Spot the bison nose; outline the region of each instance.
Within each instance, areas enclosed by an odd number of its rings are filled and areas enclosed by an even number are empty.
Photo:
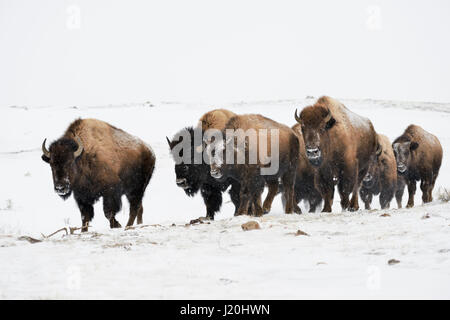
[[[372,180],[372,175],[369,173],[367,174],[366,175],[363,180],[363,181],[368,182]]]
[[[221,178],[222,176],[222,172],[221,174],[220,170],[216,169],[211,169],[210,173],[212,177],[216,178],[217,179]]]
[[[307,157],[310,158],[316,158],[320,157],[321,153],[319,148],[308,148],[306,149]]]
[[[186,183],[186,179],[184,178],[182,179],[176,179],[176,184],[179,186],[184,186]]]

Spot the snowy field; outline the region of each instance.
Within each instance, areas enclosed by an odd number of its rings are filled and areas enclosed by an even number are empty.
[[[175,184],[175,175],[165,136],[170,137],[183,127],[196,124],[199,117],[211,108],[224,107],[238,113],[259,113],[289,125],[294,125],[294,110],[313,103],[312,99],[210,105],[160,102],[88,107],[1,107],[0,112],[0,208],[0,298],[23,298],[42,299],[81,298],[232,299],[359,298],[450,298],[450,203],[441,203],[436,196],[440,187],[450,187],[450,167],[447,159],[450,146],[450,104],[362,100],[341,100],[352,110],[371,119],[377,131],[394,140],[412,122],[438,136],[444,149],[444,158],[431,205],[422,206],[420,187],[416,195],[416,207],[408,210],[379,210],[378,198],[373,199],[376,210],[342,214],[336,194],[332,213],[305,213],[301,215],[283,215],[280,198],[276,198],[271,213],[261,218],[233,217],[233,207],[227,194],[221,212],[211,224],[186,225],[190,220],[206,214],[201,197],[189,198]],[[60,137],[70,122],[78,117],[92,117],[106,121],[139,137],[151,145],[157,156],[156,169],[144,199],[144,227],[130,230],[110,230],[100,202],[95,205],[96,214],[89,233],[66,235],[63,231],[47,239],[42,238],[63,227],[76,227],[81,225],[80,214],[72,197],[64,202],[54,192],[49,165],[41,160],[41,145],[44,138],[52,141]],[[258,220],[262,230],[242,231],[241,224],[250,220]],[[124,226],[128,217],[128,203],[124,198],[122,211],[116,217]],[[42,241],[35,243],[23,240],[24,235]],[[390,259],[399,260],[397,264],[387,264]],[[309,235],[295,235],[299,229]],[[408,200],[406,191],[402,203]]]

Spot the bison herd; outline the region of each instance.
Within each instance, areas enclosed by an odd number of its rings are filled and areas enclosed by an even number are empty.
[[[311,212],[315,212],[323,202],[323,212],[331,212],[336,185],[343,210],[355,211],[359,209],[359,195],[366,209],[370,209],[373,196],[379,194],[380,208],[388,208],[395,194],[398,207],[402,207],[402,196],[407,185],[409,194],[407,208],[414,206],[416,182],[420,181],[423,203],[432,202],[432,193],[442,160],[442,148],[438,139],[417,125],[411,125],[391,144],[387,137],[376,132],[370,120],[354,113],[338,101],[329,97],[320,97],[315,104],[294,113],[296,124],[290,127],[258,114],[239,115],[224,109],[210,111],[201,117],[197,126],[184,128],[167,141],[175,164],[176,184],[189,196],[193,196],[200,191],[206,207],[206,217],[212,220],[222,205],[222,195],[227,189],[235,208],[235,215],[245,215],[261,216],[270,211],[274,199],[280,192],[285,213],[302,213],[298,203],[305,200]],[[55,192],[65,200],[73,193],[82,216],[82,231],[86,231],[94,215],[93,204],[102,196],[104,213],[112,228],[121,227],[114,216],[121,208],[121,197],[125,194],[130,204],[130,213],[127,226],[142,222],[143,209],[142,200],[155,166],[155,156],[151,148],[139,139],[102,121],[93,119],[78,119],[71,124],[61,138],[53,142],[47,150],[45,139],[42,145],[42,159],[50,164]],[[269,191],[263,203],[262,193],[267,185]],[[248,132],[258,132],[253,140]],[[234,132],[230,138],[228,132]],[[239,161],[242,154],[244,161]]]

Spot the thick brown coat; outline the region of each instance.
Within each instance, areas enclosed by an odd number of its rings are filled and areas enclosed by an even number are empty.
[[[280,178],[283,185],[283,189],[286,199],[286,213],[291,213],[300,210],[293,200],[295,175],[298,162],[299,145],[298,138],[291,128],[263,116],[254,114],[247,115],[238,115],[231,118],[228,122],[223,133],[223,138],[228,138],[226,135],[227,130],[234,130],[237,135],[233,138],[235,147],[238,148],[238,144],[239,138],[244,138],[245,134],[249,130],[253,130],[257,134],[256,147],[257,163],[253,164],[249,164],[249,154],[252,143],[248,139],[245,148],[245,164],[238,164],[237,159],[238,150],[234,149],[234,164],[229,164],[219,165],[213,160],[211,164],[211,176],[230,177],[241,183],[240,198],[240,204],[237,214],[247,214],[250,205],[255,206],[255,215],[261,215],[263,211],[269,209],[273,199],[277,192],[278,180]],[[275,174],[269,175],[261,175],[261,168],[268,168],[273,162],[269,163],[269,158],[278,158],[279,169]],[[279,150],[278,154],[271,154],[271,129],[277,130],[278,134],[278,138]],[[269,187],[269,192],[262,210],[259,199],[264,188],[266,182]],[[266,149],[265,156],[261,157],[259,150],[263,144],[266,144]],[[267,130],[267,139],[265,139],[259,134],[262,130]],[[224,163],[226,159],[225,154],[225,149],[222,148]],[[215,144],[213,144],[208,147],[214,149]]]
[[[417,125],[409,125],[402,135],[395,140],[392,145],[394,150],[397,166],[398,174],[404,179],[408,187],[409,197],[407,207],[409,208],[414,206],[414,197],[416,189],[416,182],[421,180],[422,199],[424,203],[432,202],[432,193],[440,168],[442,162],[443,150],[438,138]]]
[[[198,127],[202,128],[203,132],[209,129],[213,129],[224,130],[225,126],[231,117],[235,116],[236,114],[228,110],[224,109],[216,109],[206,113],[200,118],[198,123]]]
[[[379,202],[382,209],[388,209],[391,201],[397,189],[397,171],[395,158],[391,143],[386,135],[378,134],[377,133],[378,145],[376,153],[372,155],[369,164],[368,172],[364,178],[361,186],[360,193],[361,198],[365,204],[365,209],[370,210],[373,196],[380,194]],[[399,205],[401,208],[401,201]]]
[[[50,163],[52,170],[55,190],[64,188],[63,199],[67,198],[72,191],[82,214],[83,231],[87,231],[87,225],[92,218],[94,214],[92,205],[102,196],[105,215],[110,222],[110,227],[121,227],[115,219],[115,214],[121,209],[121,196],[126,195],[130,203],[130,216],[127,226],[132,225],[137,216],[138,223],[142,223],[142,198],[152,175],[155,163],[155,156],[151,148],[139,139],[105,122],[94,119],[78,119],[71,124],[61,138],[51,144],[48,152],[43,148],[44,153],[43,160]],[[77,143],[81,141],[82,151],[78,157],[74,157],[73,151],[81,146]]]
[[[366,175],[370,156],[376,151],[376,133],[370,120],[352,112],[338,101],[329,97],[320,97],[315,104],[304,108],[296,119],[301,125],[308,159],[312,165],[316,167],[315,174],[315,184],[324,199],[324,206],[323,211],[331,213],[335,182],[337,182],[340,195],[342,208],[354,211],[359,209],[358,198],[359,187],[363,178]],[[348,200],[350,193],[352,193],[352,200]]]

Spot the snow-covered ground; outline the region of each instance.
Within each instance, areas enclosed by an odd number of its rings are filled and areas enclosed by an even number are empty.
[[[189,198],[175,184],[173,162],[169,155],[165,136],[171,136],[184,126],[193,125],[204,112],[216,107],[225,107],[238,113],[260,113],[288,125],[294,124],[294,110],[312,103],[313,99],[299,100],[269,101],[210,105],[160,102],[90,107],[50,107],[30,108],[19,106],[0,108],[0,149],[0,298],[161,298],[165,299],[180,298],[277,298],[450,298],[450,205],[436,199],[427,206],[421,205],[421,191],[416,194],[416,208],[365,211],[341,213],[336,193],[333,213],[292,215],[283,215],[279,196],[274,202],[272,213],[261,218],[233,217],[233,207],[227,194],[221,211],[215,222],[185,226],[190,220],[206,214],[201,197]],[[101,201],[95,206],[96,214],[89,233],[64,236],[64,231],[44,240],[41,234],[48,235],[65,226],[78,227],[82,219],[72,197],[64,202],[54,192],[49,166],[41,160],[40,147],[44,138],[57,139],[72,120],[78,117],[92,117],[104,120],[141,138],[152,146],[157,156],[156,170],[144,199],[144,228],[111,230],[102,212]],[[450,169],[447,158],[450,147],[450,104],[341,99],[348,108],[371,119],[377,131],[392,139],[401,134],[408,124],[416,123],[439,137],[444,149],[444,158],[436,188],[450,187]],[[248,220],[258,220],[262,230],[243,231],[240,226]],[[128,217],[128,205],[126,199],[117,218],[124,226]],[[36,243],[21,240],[24,235],[43,241]],[[395,264],[387,264],[392,258],[401,262]],[[296,236],[297,229],[309,234]],[[373,204],[379,209],[377,197]]]

